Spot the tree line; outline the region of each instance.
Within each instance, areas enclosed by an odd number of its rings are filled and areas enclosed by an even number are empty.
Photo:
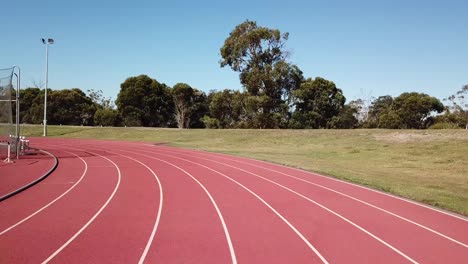
[[[171,87],[146,75],[141,75],[127,78],[121,85],[115,104],[112,100],[103,96],[102,91],[89,90],[87,94],[79,89],[50,90],[48,100],[48,123],[70,125],[125,126],[196,128],[315,128],[395,128],[422,129],[430,127],[466,127],[468,123],[468,106],[464,98],[468,93],[468,85],[464,86],[461,90],[445,99],[450,105],[445,107],[440,100],[424,93],[408,92],[395,97],[387,95],[369,100],[358,99],[347,103],[342,91],[333,81],[319,77],[313,78],[305,77],[299,67],[289,61],[288,54],[284,47],[289,35],[278,30],[259,26],[253,21],[247,20],[234,28],[220,49],[221,58],[220,67],[230,67],[233,71],[238,72],[243,91],[228,89],[206,93],[185,83],[178,83]],[[44,92],[38,88],[29,88],[21,91],[21,118],[24,123],[42,123]]]
[[[291,94],[292,98],[285,99],[283,107],[270,113],[258,109],[259,104],[264,103],[263,98],[253,96],[246,91],[231,90],[211,91],[207,94],[182,82],[170,87],[146,75],[127,78],[122,84],[116,101],[104,97],[101,91],[90,90],[86,93],[79,89],[48,90],[48,125],[120,126],[134,126],[180,128],[336,128],[344,129],[355,128],[424,129],[429,127],[440,128],[466,128],[468,124],[468,105],[465,98],[468,93],[468,85],[444,100],[451,104],[444,106],[439,99],[422,93],[408,92],[395,97],[387,95],[373,99],[368,103],[361,99],[355,100],[348,103],[342,93],[333,82],[319,77],[302,81],[300,87]],[[43,119],[44,89],[28,88],[20,91],[20,119],[22,123],[41,124]],[[288,100],[291,106],[285,105]]]

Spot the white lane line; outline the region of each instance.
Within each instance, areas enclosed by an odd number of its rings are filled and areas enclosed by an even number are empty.
[[[460,245],[468,249],[468,246],[462,242],[441,233],[423,225],[406,218],[395,213],[389,211],[377,206],[354,197],[346,194],[327,187],[292,175],[271,169],[261,166],[250,163],[222,157],[218,157],[225,160],[237,162],[242,164],[246,164],[255,167],[270,171],[292,178],[327,190],[357,201],[373,208],[381,211],[391,215],[426,230],[444,238]],[[212,157],[212,155],[205,155],[209,157]]]
[[[297,195],[331,213],[343,220],[352,225],[381,243],[394,251],[409,261],[413,263],[418,263],[413,259],[402,252],[396,248],[362,227],[343,216],[330,209],[323,205],[297,192],[276,182],[263,177],[259,175],[231,165],[217,161],[212,160],[204,158],[197,157],[197,158],[213,162],[229,167],[239,170],[257,177],[274,184],[288,191]],[[160,155],[165,155],[164,153]]]
[[[7,228],[0,233],[0,236],[6,233],[12,229],[23,223],[33,217],[47,208],[53,204],[64,196],[77,186],[79,184],[86,174],[88,169],[88,165],[87,165],[86,161],[77,155],[67,151],[64,151],[77,157],[84,163],[85,167],[84,171],[78,181],[66,191],[58,197],[49,203],[25,218],[19,221],[15,224]]]
[[[245,157],[230,155],[223,153],[215,153],[186,148],[182,150],[182,148],[178,148],[179,151],[188,153],[192,152],[197,151],[197,154],[201,154],[207,156],[212,156],[224,158],[220,156],[235,157],[241,159],[257,162],[263,163],[268,165],[272,165],[301,172],[313,176],[315,176],[335,181],[360,188],[396,199],[418,206],[452,217],[463,221],[468,222],[468,218],[449,212],[427,205],[401,197],[391,194],[387,193],[357,184],[334,178],[330,176],[321,175],[321,174],[304,170],[275,163]],[[153,147],[160,149],[164,147],[154,145]],[[176,148],[174,148],[165,147],[172,150]]]
[[[41,263],[43,264],[47,263],[51,260],[57,255],[66,247],[72,242],[90,225],[105,208],[113,198],[120,184],[121,176],[121,172],[118,166],[111,160],[106,157],[100,155],[96,153],[90,152],[88,150],[88,152],[101,157],[107,160],[113,164],[116,169],[118,173],[118,181],[112,193],[108,199],[105,203],[93,217],[75,234],[57,250],[45,260]]]
[[[149,156],[134,152],[123,150],[119,150],[124,152],[131,153],[146,157],[160,161],[176,168],[183,172],[187,175],[191,177],[204,191],[209,198],[215,209],[221,222],[226,238],[228,245],[231,257],[231,259],[233,264],[237,264],[237,261],[235,253],[233,246],[228,229],[220,210],[217,205],[215,201],[209,192],[202,183],[198,181],[195,177],[188,172],[181,168],[171,163],[164,160]]]
[[[264,204],[270,209],[282,220],[295,232],[312,251],[320,258],[323,263],[328,264],[328,262],[319,252],[301,233],[284,217],[269,204],[254,192],[240,183],[226,175],[222,173],[204,165],[188,160],[174,156],[158,153],[160,155],[174,158],[186,161],[193,164],[203,167],[216,173],[230,180],[238,185],[250,193]],[[154,159],[160,160],[160,159],[150,156],[145,155],[137,152],[125,151],[128,152],[147,157]]]
[[[140,258],[138,263],[140,264],[144,263],[144,261],[147,255],[151,245],[153,241],[160,221],[162,211],[163,203],[163,191],[161,183],[156,173],[149,167],[144,163],[138,160],[128,156],[118,153],[105,150],[107,151],[105,152],[116,154],[127,158],[136,162],[140,164],[146,168],[152,173],[158,184],[160,196],[159,197],[159,205],[157,214],[155,222],[150,236],[143,252]]]

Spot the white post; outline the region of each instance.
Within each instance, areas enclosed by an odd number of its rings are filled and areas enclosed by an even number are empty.
[[[43,122],[44,128],[43,135],[44,137],[47,136],[47,98],[48,80],[48,49],[49,43],[47,42],[45,43],[46,47],[46,64],[45,83],[45,90],[44,109],[44,118]]]
[[[8,141],[8,146],[7,151],[8,151],[7,155],[7,159],[4,160],[4,162],[8,163],[12,163],[12,161],[10,157],[10,153],[11,149],[10,147],[10,143]]]
[[[19,155],[20,127],[19,123],[20,123],[20,98],[20,86],[21,70],[18,66],[14,66],[18,69],[18,74],[15,73],[15,74],[17,78],[16,100],[16,159],[19,159]]]

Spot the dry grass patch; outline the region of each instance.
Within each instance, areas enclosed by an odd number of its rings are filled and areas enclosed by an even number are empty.
[[[264,160],[317,172],[353,182],[433,205],[463,214],[468,215],[468,130],[462,130],[210,130],[206,129],[190,130],[140,128],[97,128],[75,127],[50,127],[49,131],[52,136],[125,140],[153,142],[166,142],[174,146],[200,149],[231,154]],[[30,135],[41,135],[41,127],[28,127],[24,130]]]

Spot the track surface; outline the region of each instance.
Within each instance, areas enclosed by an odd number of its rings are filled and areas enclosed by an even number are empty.
[[[464,218],[372,190],[319,175],[260,161],[231,156],[149,144],[109,141],[50,139],[35,138],[30,141],[33,146],[49,151],[59,158],[59,166],[48,178],[31,188],[0,203],[0,263],[290,263],[468,263],[468,220]]]
[[[29,150],[26,155],[22,155],[20,160],[14,158],[14,163],[10,163],[0,162],[0,201],[29,186],[40,180],[48,174],[56,165],[56,161],[52,154],[35,150]]]

